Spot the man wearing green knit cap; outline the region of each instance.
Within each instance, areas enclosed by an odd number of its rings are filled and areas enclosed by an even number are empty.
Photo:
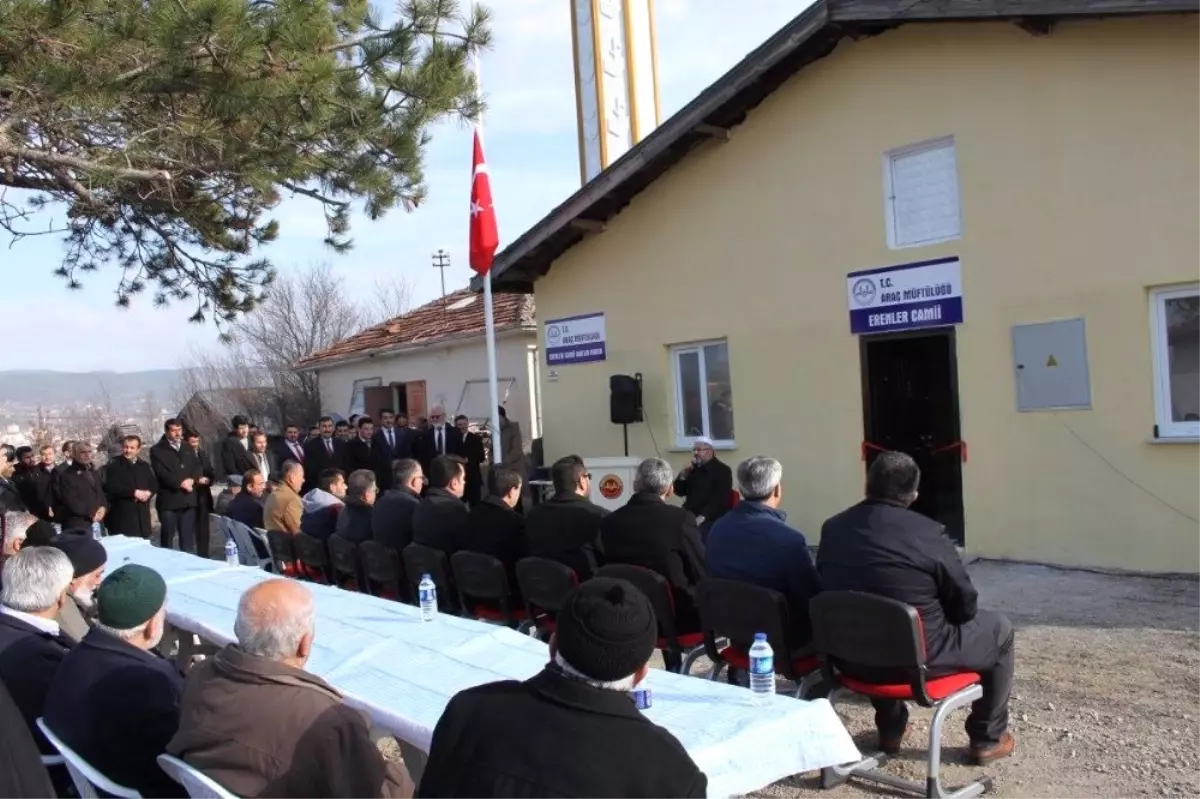
[[[183,680],[173,664],[153,651],[163,636],[166,612],[167,585],[154,569],[129,563],[107,575],[95,592],[96,624],[64,660],[54,678],[44,713],[45,723],[73,750],[115,783],[137,790],[142,796],[181,797],[187,794],[158,767],[156,760],[178,727]]]

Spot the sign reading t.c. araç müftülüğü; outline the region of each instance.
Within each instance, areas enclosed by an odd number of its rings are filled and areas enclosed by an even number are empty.
[[[548,366],[553,366],[602,361],[606,360],[606,336],[605,317],[602,312],[549,320],[544,323],[544,342]]]
[[[961,265],[957,258],[942,259],[854,272],[846,276],[851,333],[860,334],[891,332],[920,328],[955,325],[963,322],[963,307]]]

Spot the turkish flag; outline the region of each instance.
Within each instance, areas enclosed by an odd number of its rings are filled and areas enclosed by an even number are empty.
[[[471,268],[481,275],[486,275],[491,268],[498,245],[498,227],[480,133],[478,127],[474,130],[473,169],[471,192],[471,210],[469,246],[469,259]]]

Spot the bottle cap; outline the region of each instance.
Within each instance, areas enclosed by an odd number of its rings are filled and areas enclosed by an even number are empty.
[[[425,573],[423,574],[422,575],[422,580],[429,579],[431,580],[431,576],[429,573]]]
[[[767,634],[762,632],[755,633],[755,642],[767,642]]]

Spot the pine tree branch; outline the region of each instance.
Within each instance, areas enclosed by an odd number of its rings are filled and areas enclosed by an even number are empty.
[[[142,182],[171,182],[172,174],[164,170],[147,170],[101,164],[73,156],[45,152],[0,141],[0,156],[8,156],[48,166],[69,168],[96,174],[110,174],[118,179]]]

